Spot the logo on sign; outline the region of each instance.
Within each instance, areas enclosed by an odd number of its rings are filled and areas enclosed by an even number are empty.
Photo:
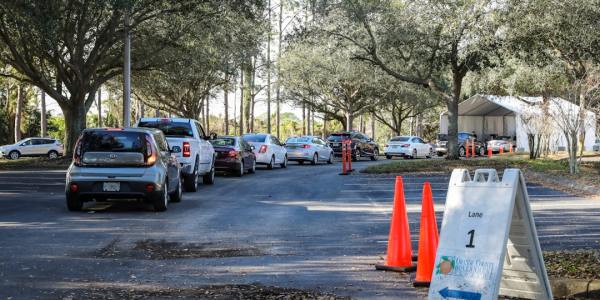
[[[435,269],[436,275],[444,275],[464,277],[471,277],[487,279],[492,279],[494,275],[494,263],[477,259],[471,259],[454,256],[441,256],[440,262],[438,264]]]
[[[447,275],[451,272],[455,265],[454,257],[444,256],[442,256],[441,259],[440,263],[436,266],[436,275],[443,274],[443,275]]]

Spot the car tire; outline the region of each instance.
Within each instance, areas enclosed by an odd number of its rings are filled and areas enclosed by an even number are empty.
[[[415,149],[413,149],[412,154],[410,158],[412,159],[416,159],[418,155],[417,150]]]
[[[53,150],[51,151],[49,151],[47,155],[49,159],[54,159],[58,158],[58,152]]]
[[[170,195],[170,201],[173,202],[178,203],[176,202],[181,202],[183,196],[183,192],[181,179],[180,177],[176,191],[174,193]]]
[[[272,170],[274,167],[275,162],[275,158],[276,157],[272,156],[270,161],[268,165],[267,164],[267,169],[270,170]]]
[[[203,184],[207,185],[211,185],[214,184],[215,180],[215,174],[214,161],[211,169],[208,173],[203,176]]]
[[[390,159],[394,158],[390,155],[386,155],[386,159],[390,160]]]
[[[66,201],[67,207],[69,211],[81,211],[83,206],[83,202],[78,195],[68,194],[66,196]]]
[[[255,173],[256,169],[256,160],[254,159],[253,161],[252,168],[248,170],[248,173],[251,174]]]
[[[351,152],[351,160],[354,162],[358,161],[359,156],[361,151],[358,147],[355,151]]]
[[[311,165],[316,165],[318,161],[318,156],[315,152],[315,155],[314,153],[311,161]]]
[[[442,152],[437,152],[437,156],[440,157],[441,157],[445,154]]]
[[[434,156],[434,152],[433,149],[430,148],[429,153],[430,154],[426,155],[426,158],[429,159],[433,157]]]
[[[162,212],[167,210],[168,202],[169,198],[168,193],[168,187],[166,183],[163,183],[163,188],[161,192],[158,196],[153,199],[153,204],[154,210],[158,212]]]
[[[20,157],[21,156],[19,151],[14,150],[9,153],[8,157],[13,160],[19,159]]]
[[[281,168],[287,168],[288,159],[287,158],[287,154],[286,156],[285,154],[283,163],[280,164]]]
[[[329,157],[327,161],[327,164],[333,164],[333,160],[334,154],[335,153],[331,152]]]
[[[374,161],[378,160],[379,154],[379,150],[376,148],[375,147],[373,155],[371,156],[371,160]]]
[[[235,175],[238,177],[242,177],[244,174],[244,163],[245,162],[241,161],[239,171],[238,169]]]
[[[186,174],[184,177],[184,187],[187,193],[188,192],[196,192],[198,189],[198,176],[196,171],[193,172],[195,173],[190,174]]]
[[[459,156],[461,157],[466,155],[466,151],[464,147],[460,147],[459,150]]]

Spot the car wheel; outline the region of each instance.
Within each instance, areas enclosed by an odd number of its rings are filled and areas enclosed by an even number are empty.
[[[429,149],[429,153],[426,157],[427,159],[428,157],[428,159],[433,157],[434,156],[434,152],[432,148]]]
[[[255,173],[256,169],[256,161],[254,158],[253,163],[251,169],[248,170],[248,173],[252,174]]]
[[[9,158],[13,160],[19,159],[20,155],[20,153],[18,151],[14,150],[9,153]]]
[[[378,158],[379,154],[379,150],[376,148],[375,147],[373,155],[371,156],[371,160],[374,161],[376,161]]]
[[[244,163],[242,160],[240,163],[239,170],[237,170],[236,175],[238,177],[242,177],[244,174]]]
[[[76,195],[72,194],[67,194],[66,197],[66,201],[67,207],[69,211],[81,211],[83,206],[83,201],[81,201],[80,197]]]
[[[437,156],[441,157],[442,156],[445,154],[442,152],[437,152]]]
[[[268,165],[267,164],[267,169],[272,170],[274,168],[275,160],[274,156],[272,156],[270,161]]]
[[[153,205],[155,211],[162,212],[167,210],[168,202],[168,187],[166,183],[163,183],[163,188],[160,195],[154,198]]]
[[[357,161],[359,157],[361,150],[357,148],[354,152],[351,152],[351,160],[353,161]]]
[[[198,189],[198,165],[199,161],[197,157],[195,164],[194,171],[190,174],[186,174],[184,177],[184,185],[185,191],[190,192],[196,192]]]
[[[281,168],[287,168],[287,162],[288,164],[287,155],[285,155],[284,160],[284,162],[280,164]]]
[[[58,158],[58,152],[54,151],[50,151],[48,154],[48,158],[50,159],[54,159]]]
[[[207,185],[211,185],[214,184],[215,180],[215,173],[214,162],[213,165],[209,173],[205,174],[203,177],[203,184]]]
[[[465,156],[466,152],[464,147],[460,147],[459,150],[459,156]]]
[[[327,164],[333,164],[333,160],[334,154],[335,153],[331,152],[329,157],[327,161]]]
[[[318,160],[318,156],[315,152],[315,155],[314,153],[311,161],[311,165],[316,165]]]
[[[386,157],[388,160],[394,158],[390,155],[386,155]]]
[[[178,203],[176,202],[181,202],[183,194],[182,184],[181,179],[181,177],[180,176],[176,190],[173,194],[170,195],[170,201],[173,202]]]

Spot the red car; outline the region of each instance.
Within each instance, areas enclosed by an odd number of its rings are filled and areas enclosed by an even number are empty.
[[[254,173],[256,169],[256,158],[251,145],[238,136],[223,136],[210,140],[216,153],[215,168],[216,171],[231,173],[239,177],[243,176],[245,172]]]

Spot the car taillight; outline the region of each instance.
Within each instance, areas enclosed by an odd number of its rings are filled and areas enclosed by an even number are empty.
[[[410,144],[404,144],[402,145],[400,146],[402,147],[410,147]]]
[[[267,151],[267,145],[261,145],[260,150],[259,148],[259,153],[266,153]]]
[[[390,144],[385,144],[384,148],[385,147],[388,147],[389,145]]]
[[[146,161],[145,165],[149,166],[154,165],[157,159],[157,154],[153,147],[149,136],[146,136]]]
[[[74,193],[76,193],[78,190],[78,185],[74,183],[71,183],[70,186],[70,191]]]
[[[75,148],[73,152],[73,161],[76,166],[80,166],[81,164],[81,136],[77,141],[75,145]]]
[[[310,148],[310,145],[306,144],[304,144],[303,143],[302,148],[306,149]]]
[[[183,142],[183,157],[189,157],[191,156],[191,152],[190,143],[188,142]]]
[[[232,150],[231,149],[228,153],[228,156],[231,157],[237,157],[238,153],[238,151]]]

